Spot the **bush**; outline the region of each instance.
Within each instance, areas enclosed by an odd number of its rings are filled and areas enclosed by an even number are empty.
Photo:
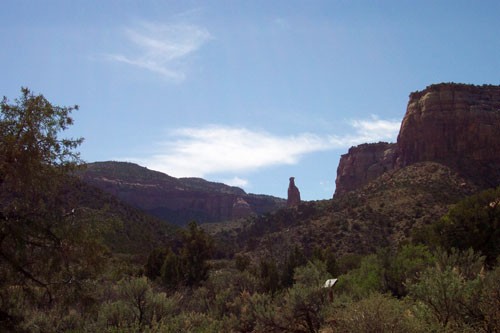
[[[103,304],[99,310],[99,323],[100,327],[131,328],[145,329],[165,320],[177,311],[179,300],[179,295],[168,297],[165,293],[153,291],[152,287],[149,281],[146,277],[139,277],[121,280],[115,288],[115,293],[112,298]]]
[[[305,266],[298,267],[295,271],[294,278],[295,283],[292,287],[273,299],[268,295],[254,295],[250,302],[252,306],[254,316],[257,322],[255,330],[261,332],[318,332],[323,322],[323,316],[322,309],[325,303],[327,290],[322,287],[328,276],[326,270],[326,266],[322,261],[308,262]]]
[[[356,302],[350,303],[341,308],[333,308],[328,316],[327,325],[331,328],[333,332],[362,332],[366,333],[393,332],[423,332],[417,321],[411,314],[410,308],[404,301],[399,301],[391,296],[377,293],[373,293],[368,297]]]
[[[483,282],[483,268],[484,258],[470,250],[465,252],[452,251],[451,253],[441,252],[436,254],[437,261],[435,267],[429,267],[421,273],[419,281],[409,286],[410,296],[420,303],[426,309],[422,312],[431,315],[423,317],[431,327],[437,323],[442,329],[460,331],[477,331],[477,327],[481,326],[484,316],[480,306],[484,298],[485,286]]]
[[[379,292],[383,290],[382,276],[383,272],[383,268],[377,256],[375,255],[370,255],[362,258],[360,267],[352,270],[346,274],[340,276],[335,290],[340,290],[344,293],[358,300],[368,296],[369,295],[374,292]]]
[[[237,254],[235,257],[235,266],[239,271],[243,271],[247,269],[251,263],[251,258],[247,255],[241,254]]]

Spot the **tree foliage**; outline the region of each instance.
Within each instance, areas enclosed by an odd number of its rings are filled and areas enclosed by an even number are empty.
[[[492,265],[500,254],[500,220],[500,187],[496,189],[490,189],[467,198],[457,204],[436,224],[432,228],[440,245],[445,248],[450,248],[454,247],[463,250],[470,248],[480,252],[486,256],[486,260],[488,264]]]
[[[207,279],[209,270],[208,260],[212,257],[214,246],[213,240],[193,221],[188,225],[186,230],[181,230],[179,237],[179,246],[172,246],[165,249],[156,249],[151,252],[145,266],[146,275],[152,279],[160,277],[164,285],[170,288],[174,288],[179,285],[194,286]]]
[[[81,143],[82,139],[61,139],[58,133],[67,129],[73,122],[70,114],[79,107],[62,107],[53,105],[42,95],[34,95],[28,88],[22,88],[20,97],[11,104],[5,96],[1,102],[0,128],[0,324],[6,326],[16,324],[20,319],[8,305],[9,289],[16,285],[22,287],[22,298],[31,299],[33,303],[52,305],[57,299],[78,299],[77,294],[83,292],[87,281],[100,267],[100,255],[102,248],[91,231],[75,219],[72,209],[65,201],[64,195],[67,173],[77,167],[80,161],[78,153],[73,150]]]

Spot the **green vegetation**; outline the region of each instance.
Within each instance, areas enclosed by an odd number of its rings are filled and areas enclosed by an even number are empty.
[[[488,264],[493,265],[500,254],[500,186],[499,188],[487,190],[467,198],[457,204],[437,223],[431,226],[432,230],[432,237],[437,243],[444,247],[449,248],[453,247],[464,250],[470,248],[480,252],[485,255]]]
[[[413,204],[409,199],[395,197],[409,192],[408,179],[396,175],[391,179],[397,194],[372,194],[354,193],[338,200],[302,204],[296,209],[284,210],[251,219],[210,235],[194,222],[174,233],[130,208],[108,201],[109,205],[97,204],[103,197],[101,192],[93,192],[70,176],[79,164],[77,148],[82,139],[60,139],[58,135],[72,123],[70,113],[77,109],[53,106],[42,96],[23,88],[21,97],[12,104],[3,98],[0,125],[0,331],[15,332],[381,332],[498,332],[500,327],[500,267],[498,263],[498,230],[500,189],[485,191],[464,199],[437,217],[438,208],[427,216],[428,203],[443,184],[418,188],[418,202],[406,210],[395,210],[399,200],[407,206]],[[331,288],[324,288],[325,280],[338,277],[338,282]],[[411,218],[420,230],[405,238],[413,230],[410,226]],[[433,175],[444,173],[444,169],[432,165]],[[440,193],[448,204],[454,194]],[[395,220],[400,217],[406,222],[398,225]]]

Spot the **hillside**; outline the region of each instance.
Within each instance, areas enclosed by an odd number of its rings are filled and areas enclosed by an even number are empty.
[[[389,246],[394,247],[410,240],[414,230],[420,227],[434,222],[444,215],[452,204],[477,191],[477,186],[444,165],[432,162],[422,162],[401,169],[388,172],[360,189],[330,200],[311,202],[304,202],[296,209],[286,209],[251,220],[230,225],[218,225],[218,228],[207,228],[217,239],[223,239],[224,245],[232,241],[237,251],[249,254],[253,257],[265,257],[270,255],[278,258],[298,246],[310,255],[316,248],[329,249],[338,256],[350,253],[366,254],[374,252],[377,248]]]
[[[68,178],[66,188],[62,194],[64,198],[64,204],[71,213],[74,220],[94,225],[102,230],[104,242],[113,253],[124,253],[145,256],[155,248],[164,244],[171,238],[175,231],[175,227],[119,200],[115,197],[99,189],[74,178]]]
[[[161,219],[177,225],[184,225],[193,220],[199,223],[216,222],[224,221],[247,217],[256,214],[261,214],[273,211],[285,205],[285,200],[278,198],[264,195],[248,194],[240,188],[230,186],[220,183],[211,182],[198,178],[175,178],[159,172],[150,170],[135,164],[122,162],[98,162],[88,164],[85,170],[79,173],[79,177],[85,182],[113,195],[131,205]]]
[[[466,196],[486,188],[498,186],[500,165],[500,86],[484,85],[480,86],[450,83],[429,85],[424,90],[410,94],[408,105],[396,143],[368,143],[353,147],[341,157],[337,171],[335,196],[332,201],[302,203],[297,210],[283,210],[268,216],[257,218],[243,226],[224,233],[224,237],[237,237],[241,252],[252,252],[260,255],[285,253],[291,249],[285,249],[299,244],[307,253],[316,248],[328,248],[337,254],[352,253],[370,253],[381,247],[389,246],[393,247],[410,240],[413,232],[421,226],[435,222],[448,211],[450,206]]]

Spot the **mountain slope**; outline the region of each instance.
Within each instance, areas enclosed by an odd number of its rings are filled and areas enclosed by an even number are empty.
[[[261,214],[276,210],[285,204],[284,199],[262,195],[248,194],[240,188],[219,183],[211,182],[198,178],[175,178],[159,172],[150,170],[135,164],[122,162],[97,162],[88,164],[86,169],[79,173],[80,178],[85,182],[101,189],[111,194],[133,206],[159,218],[178,225],[184,225],[193,220],[201,223],[225,221],[249,216],[253,214]]]
[[[125,253],[143,256],[148,255],[150,251],[165,244],[173,235],[176,228],[169,224],[145,213],[119,200],[113,196],[95,187],[89,185],[76,178],[69,177],[67,182],[66,189],[63,194],[64,198],[64,205],[75,219],[94,225],[102,231],[104,243],[115,253]]]
[[[378,247],[395,246],[411,239],[412,232],[417,228],[434,222],[447,212],[450,206],[466,196],[476,192],[477,188],[472,182],[468,181],[447,166],[432,162],[422,162],[387,173],[360,189],[330,200],[303,203],[296,209],[285,209],[260,217],[241,225],[236,229],[217,229],[214,237],[225,238],[226,244],[232,240],[240,252],[249,253],[253,257],[265,257],[270,255],[279,258],[298,246],[310,255],[315,248],[330,249],[338,256],[348,253],[357,253],[362,254],[374,252]],[[232,234],[233,239],[227,235]]]

